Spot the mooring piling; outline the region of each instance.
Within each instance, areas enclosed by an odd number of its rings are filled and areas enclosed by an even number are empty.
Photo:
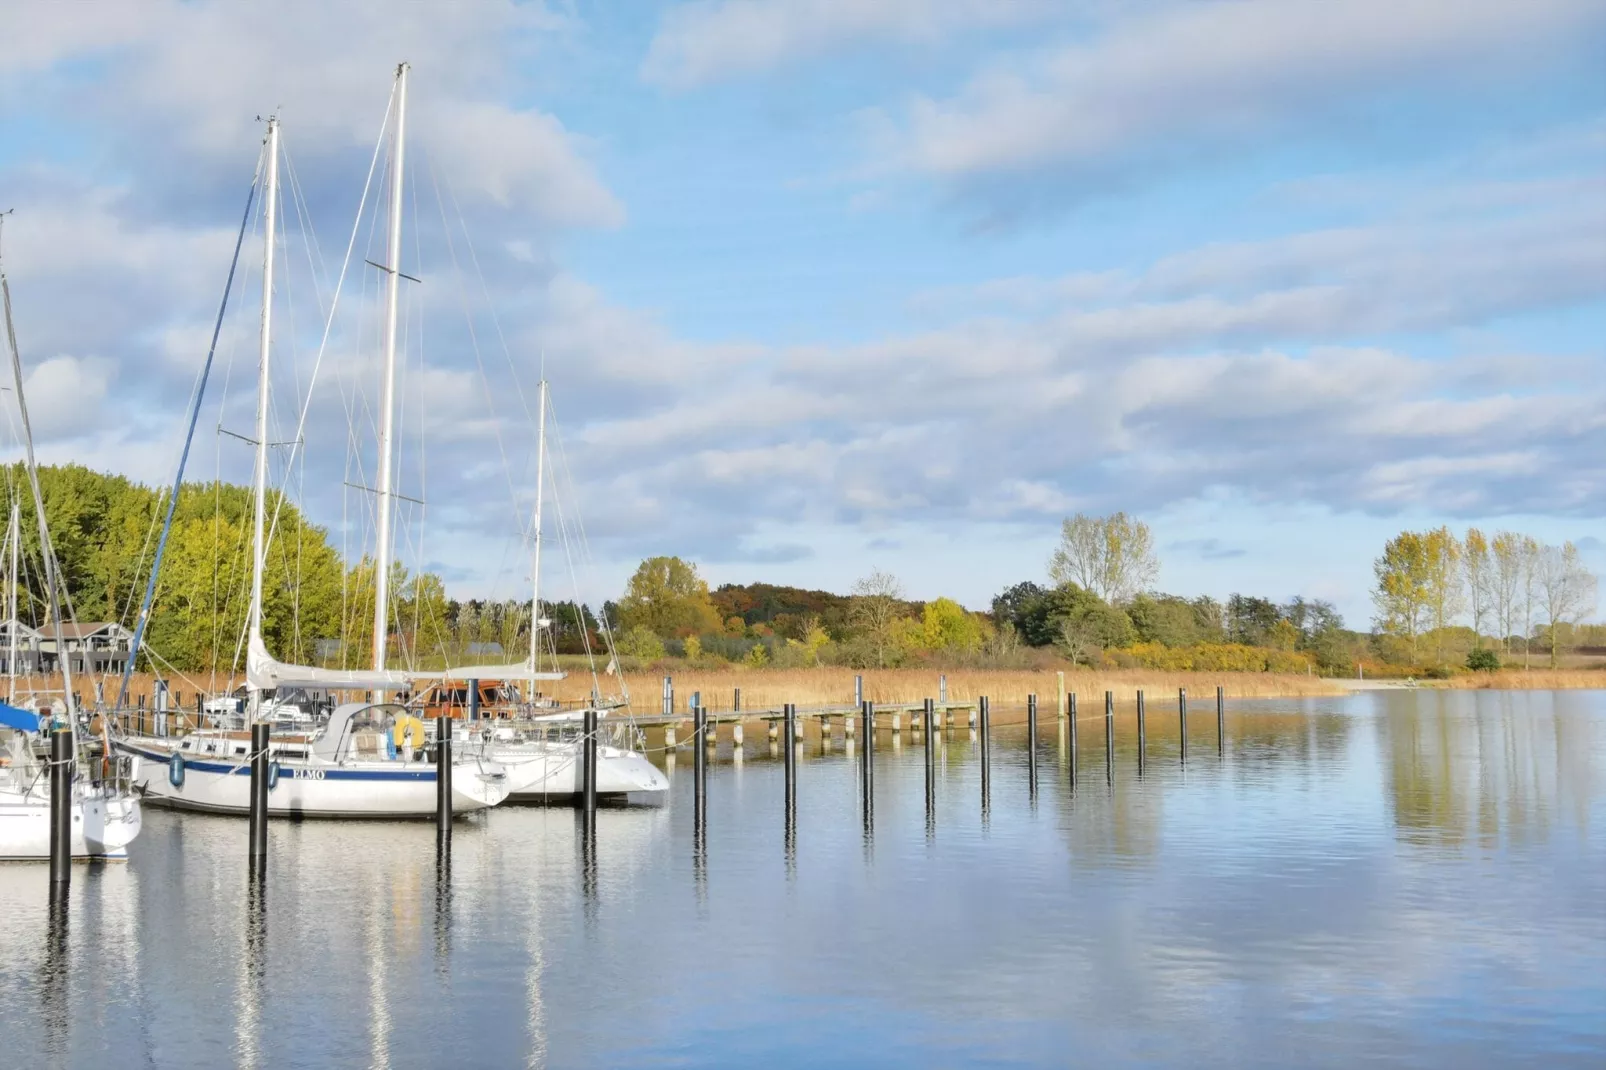
[[[587,815],[594,815],[597,805],[598,716],[598,711],[593,707],[585,710],[583,720],[584,743],[583,748],[583,809]]]
[[[707,730],[707,713],[699,703],[693,709],[694,790],[694,800],[696,814],[700,821],[706,800],[707,750],[704,740]]]
[[[1143,690],[1138,689],[1136,693],[1137,741],[1138,768],[1141,775],[1144,767],[1146,755],[1145,697]]]
[[[477,680],[469,682],[467,702],[467,717],[470,722],[477,722],[480,718],[480,691]]]
[[[1037,787],[1037,746],[1038,712],[1037,694],[1028,695],[1027,707],[1028,779],[1029,792],[1035,798]]]
[[[794,736],[797,726],[796,705],[789,703],[783,706],[783,715],[785,727],[784,761],[786,806],[789,816],[795,807],[796,793],[796,747]]]
[[[1105,740],[1107,781],[1113,782],[1114,736],[1114,714],[1113,691],[1106,691],[1105,716]]]
[[[741,713],[741,688],[733,688],[733,712]]]
[[[266,866],[268,836],[267,829],[268,798],[270,787],[269,747],[271,726],[269,722],[258,720],[251,724],[249,820],[249,865],[254,870]]]
[[[1180,753],[1180,761],[1185,764],[1187,756],[1188,737],[1187,722],[1187,699],[1186,688],[1179,688],[1178,695],[1179,723]]]
[[[864,701],[863,676],[857,673],[854,678],[854,704],[862,709]]]
[[[1077,776],[1078,742],[1078,706],[1076,693],[1072,692],[1068,695],[1067,714],[1067,738],[1069,754],[1069,760],[1068,765],[1071,784],[1074,788]]]
[[[990,699],[986,696],[981,696],[973,713],[979,720],[979,747],[982,801],[984,811],[988,805],[990,793]]]
[[[449,843],[452,830],[452,738],[451,719],[449,714],[443,713],[437,718],[436,739],[437,810],[437,840],[443,845]],[[471,689],[477,690],[477,681],[470,681]]]
[[[861,704],[864,738],[862,764],[862,775],[865,805],[867,809],[871,804],[874,776],[875,715],[873,703],[866,701]]]
[[[58,725],[51,733],[50,804],[50,881],[52,898],[64,898],[67,894],[71,879],[72,785],[76,762],[72,728]]]
[[[1216,689],[1216,704],[1218,739],[1218,755],[1224,755],[1224,688],[1218,685]]]

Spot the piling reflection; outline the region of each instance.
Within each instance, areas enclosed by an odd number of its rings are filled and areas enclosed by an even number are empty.
[[[263,1065],[262,1040],[262,1010],[265,1000],[267,940],[267,873],[265,865],[251,864],[248,868],[244,901],[244,949],[239,959],[240,971],[238,1001],[238,1023],[236,1031],[236,1064],[242,1067],[255,1067]]]
[[[69,974],[70,970],[69,919],[71,905],[66,895],[58,894],[52,889],[47,908],[44,955],[41,960],[38,981],[41,1020],[45,1036],[45,1050],[54,1055],[66,1055],[70,1041]]]

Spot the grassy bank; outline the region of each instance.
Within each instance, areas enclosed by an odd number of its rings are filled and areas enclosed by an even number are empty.
[[[1543,690],[1582,689],[1606,689],[1606,669],[1538,669],[1526,670],[1517,669],[1499,671],[1458,674],[1444,681],[1430,681],[1432,685],[1460,689]]]

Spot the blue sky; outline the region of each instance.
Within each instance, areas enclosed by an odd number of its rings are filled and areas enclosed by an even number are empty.
[[[266,113],[277,109],[327,277],[338,267],[398,59],[413,64],[409,231],[424,284],[409,296],[403,484],[430,503],[427,523],[409,517],[403,555],[441,569],[461,592],[515,595],[525,583],[516,517],[528,505],[531,431],[518,400],[546,365],[592,562],[576,583],[586,598],[613,595],[640,556],[667,551],[696,559],[712,582],[761,580],[842,589],[874,567],[895,572],[913,597],[953,596],[978,609],[1009,582],[1040,579],[1063,515],[1124,509],[1154,526],[1168,591],[1326,597],[1365,627],[1372,558],[1401,527],[1480,525],[1580,541],[1597,572],[1606,567],[1606,6],[1596,0],[1357,0],[1347,3],[977,0],[718,0],[661,4],[151,4],[101,8],[26,2],[7,11],[16,44],[0,56],[0,207],[15,207],[5,244],[43,454],[165,481],[175,458],[177,419],[201,356]],[[364,507],[339,488],[373,461],[363,422],[376,392],[369,279],[354,274],[310,408],[307,454],[290,479],[307,509],[360,548]],[[276,421],[289,438],[322,325],[298,216],[287,233],[276,349]],[[248,423],[256,299],[248,264],[208,425]],[[207,433],[195,474],[244,478],[247,459]],[[468,237],[485,287],[462,273]]]

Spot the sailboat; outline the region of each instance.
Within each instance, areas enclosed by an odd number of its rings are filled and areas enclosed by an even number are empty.
[[[63,638],[55,561],[39,481],[25,396],[21,360],[15,337],[9,282],[0,264],[0,289],[25,454],[25,466],[37,518],[48,610],[63,678],[65,722],[74,735],[74,779],[71,792],[71,854],[75,859],[126,860],[128,845],[137,837],[142,824],[139,799],[132,792],[128,778],[137,762],[110,760],[99,764],[100,777],[78,777],[78,718],[71,663]],[[5,757],[0,768],[0,860],[44,860],[50,857],[51,806],[49,778],[34,751],[34,743],[51,725],[51,716],[14,706],[17,621],[15,603],[20,526],[14,504],[10,536],[10,655],[7,673],[13,677],[6,703],[0,703],[0,729],[9,729]]]
[[[377,695],[411,690],[407,674],[387,668],[391,534],[397,322],[408,65],[402,63],[396,71],[389,213],[383,396],[381,413],[373,667],[366,671],[300,666],[276,660],[266,646],[262,631],[263,587],[266,560],[269,378],[279,143],[278,118],[268,119],[265,153],[264,256],[255,447],[252,581],[246,647],[247,717],[260,719],[271,697],[293,687]],[[382,701],[347,702],[335,708],[324,723],[302,733],[279,735],[270,742],[269,816],[426,818],[436,812],[435,764],[426,760],[422,725],[401,703]],[[177,739],[127,735],[117,741],[119,751],[143,760],[135,780],[148,799],[173,807],[229,814],[249,813],[249,732],[209,727]],[[454,814],[484,809],[503,801],[509,789],[503,768],[481,753],[456,757],[452,777]]]
[[[562,802],[584,792],[583,737],[564,733],[562,726],[582,723],[586,708],[546,713],[536,701],[538,681],[563,679],[564,672],[539,670],[542,632],[552,623],[540,617],[544,492],[547,449],[548,384],[543,377],[538,386],[536,493],[532,525],[530,646],[527,660],[521,664],[454,667],[440,674],[442,685],[449,681],[472,683],[515,680],[527,683],[529,690],[521,702],[494,704],[481,710],[491,716],[478,723],[466,721],[454,723],[454,741],[504,767],[508,778],[510,802]],[[668,779],[639,752],[599,741],[596,761],[597,795],[604,798],[647,797],[668,791]],[[598,711],[600,726],[610,711],[593,694],[591,706]],[[453,698],[455,689],[437,685],[437,692]],[[505,700],[509,689],[492,686],[492,692]],[[464,703],[448,703],[460,711]],[[550,738],[555,727],[558,738]]]

